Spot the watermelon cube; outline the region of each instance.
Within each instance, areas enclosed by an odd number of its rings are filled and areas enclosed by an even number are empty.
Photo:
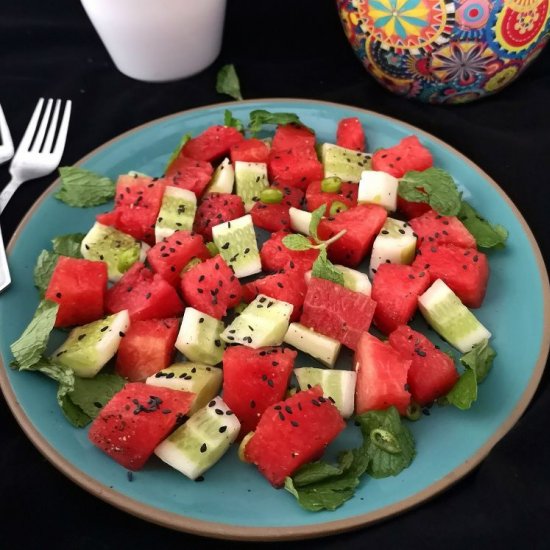
[[[347,118],[341,119],[338,124],[336,138],[337,136],[337,145],[345,148],[363,152],[366,152],[366,140],[364,131],[360,120],[356,117]]]
[[[362,333],[368,331],[376,308],[376,302],[367,295],[349,290],[343,286],[324,279],[312,277],[309,284],[303,307],[300,323],[320,333],[335,339],[351,349],[355,350]]]
[[[390,148],[377,150],[373,155],[372,160],[372,169],[385,172],[397,178],[401,178],[409,171],[421,171],[425,170],[433,165],[433,159],[429,150],[423,146],[415,135],[411,135],[402,139],[398,144]]]
[[[125,468],[135,471],[141,469],[159,443],[166,438],[188,412],[194,399],[193,393],[152,386],[142,383],[129,383],[108,402],[91,425],[88,435],[91,442]]]
[[[171,164],[166,173],[166,177],[159,180],[158,181],[168,186],[171,186],[192,191],[198,198],[202,195],[213,175],[213,167],[208,161],[194,159],[186,156],[180,155]]]
[[[357,205],[358,189],[358,185],[354,183],[343,182],[339,192],[335,193],[331,192],[323,192],[321,186],[321,181],[313,181],[308,186],[306,192],[306,202],[307,210],[312,212],[324,204],[327,206],[325,212],[329,213],[332,205],[335,201],[343,204],[348,209]]]
[[[261,416],[266,409],[284,398],[293,369],[294,363],[297,353],[289,348],[277,347],[264,347],[256,349],[239,345],[226,348],[223,357],[223,399],[235,414],[241,423],[241,430],[240,437],[243,437],[249,432],[254,430]]]
[[[104,313],[104,302],[107,289],[107,265],[103,262],[92,261],[61,256],[56,265],[45,294],[45,299],[58,303],[59,305],[55,323],[55,327],[63,327],[86,324],[101,318]]]
[[[149,376],[169,366],[174,354],[174,347],[178,333],[179,325],[179,320],[174,318],[166,319],[150,319],[132,322],[121,341],[118,349],[116,361],[116,369],[117,373],[132,382],[144,380]]]
[[[228,156],[231,148],[244,140],[243,136],[236,128],[226,126],[216,125],[208,128],[198,136],[188,141],[181,150],[178,156],[168,168],[167,174],[172,173],[173,167],[177,165],[181,156],[188,157],[197,160],[211,162],[224,156]]]
[[[283,230],[272,234],[270,238],[262,245],[260,252],[261,261],[263,270],[268,271],[279,271],[288,268],[295,269],[304,273],[310,270],[320,251],[313,249],[302,251],[289,250],[282,242],[283,238],[289,234]]]
[[[232,146],[230,152],[230,157],[233,164],[238,161],[244,162],[263,163],[267,163],[269,154],[269,146],[264,141],[254,138],[246,139]]]
[[[244,204],[240,196],[227,193],[208,193],[201,201],[196,213],[194,225],[194,230],[201,235],[208,241],[213,241],[212,231],[212,227],[228,221],[232,221],[245,215]]]
[[[322,390],[318,385],[308,390],[300,392],[289,398],[267,408],[261,417],[254,434],[247,443],[244,450],[244,456],[247,461],[257,465],[260,471],[275,488],[283,485],[286,477],[291,475],[302,465],[320,458],[328,444],[335,439],[344,428],[345,424],[338,409],[330,400],[323,397]]]
[[[418,248],[423,244],[452,244],[464,248],[476,248],[476,240],[459,219],[455,216],[443,216],[430,209],[418,217],[413,218],[409,222],[412,228],[417,235],[417,244]]]

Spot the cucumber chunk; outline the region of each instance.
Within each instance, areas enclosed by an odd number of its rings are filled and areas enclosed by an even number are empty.
[[[384,207],[387,211],[395,211],[397,207],[397,203],[398,179],[384,172],[378,171],[369,170],[362,172],[358,190],[358,204],[364,203],[377,204]]]
[[[341,343],[334,339],[316,332],[313,330],[299,323],[291,323],[284,337],[284,342],[291,345],[301,351],[308,354],[330,368],[334,366],[341,347]]]
[[[219,368],[199,363],[189,362],[180,362],[175,364],[152,375],[146,379],[146,383],[150,385],[170,388],[176,390],[194,393],[195,397],[189,413],[193,414],[198,410],[203,407],[217,395],[220,390],[222,382],[222,370]]]
[[[348,418],[354,413],[355,390],[357,375],[355,371],[341,370],[331,370],[320,368],[310,367],[294,368],[294,372],[301,390],[306,390],[316,385],[320,385],[323,391],[324,396],[333,400],[334,403],[344,418]]]
[[[240,422],[219,396],[199,410],[183,425],[157,446],[154,452],[160,459],[193,480],[198,477],[216,463],[229,448],[239,434]]]
[[[250,214],[215,226],[212,229],[213,240],[225,262],[232,268],[237,278],[245,277],[260,272],[262,268],[260,256],[253,224]]]
[[[371,282],[366,274],[351,268],[339,264],[335,264],[334,267],[338,269],[343,274],[344,280],[344,286],[350,290],[370,296],[371,294],[372,286]],[[308,285],[311,278],[311,270],[305,273],[305,278]]]
[[[51,356],[53,361],[69,367],[79,376],[83,378],[93,378],[101,369],[115,354],[122,338],[130,325],[130,321],[127,309],[107,317],[82,326],[77,327],[71,330],[66,340]]]
[[[491,334],[474,315],[460,300],[456,295],[441,279],[437,279],[418,299],[419,309],[429,324],[448,342],[463,353],[470,351],[475,345],[491,337]]]
[[[321,157],[324,170],[324,178],[334,177],[338,177],[343,181],[357,183],[360,181],[362,172],[371,168],[371,155],[342,147],[334,144],[324,143],[321,148]]]
[[[215,170],[209,183],[204,193],[215,193],[213,192],[231,194],[233,190],[235,178],[235,173],[234,168],[229,159],[225,158],[218,166]]]
[[[274,299],[260,293],[225,330],[221,335],[222,340],[231,344],[242,344],[254,348],[280,345],[287,330],[290,317],[293,309],[293,305],[283,301]]]
[[[312,215],[310,212],[295,208],[294,206],[289,208],[290,223],[291,229],[296,232],[301,233],[305,235],[309,235],[309,228],[311,220]]]
[[[263,163],[255,163],[249,162],[235,161],[235,175],[236,193],[242,198],[246,212],[250,211],[254,205],[260,198],[261,191],[269,186],[267,171],[267,164]]]
[[[221,362],[225,345],[220,336],[225,327],[223,322],[209,315],[191,307],[186,307],[179,332],[176,340],[175,347],[187,358],[192,361],[209,365],[215,365]]]
[[[178,230],[192,230],[196,211],[196,195],[191,191],[172,186],[167,186],[164,193],[160,210],[155,225],[155,241],[159,242],[168,237]]]

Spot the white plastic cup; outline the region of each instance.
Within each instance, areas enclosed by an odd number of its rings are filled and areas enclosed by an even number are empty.
[[[126,75],[139,80],[151,82],[171,81],[192,75],[209,66],[217,57],[221,48],[226,0],[81,0],[83,6],[117,68]]]

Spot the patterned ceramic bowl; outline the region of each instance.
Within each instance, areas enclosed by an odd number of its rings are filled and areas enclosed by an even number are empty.
[[[347,38],[366,68],[381,84],[394,93],[432,103],[461,103],[471,101],[496,92],[513,81],[538,55],[550,37],[550,0],[336,0]]]

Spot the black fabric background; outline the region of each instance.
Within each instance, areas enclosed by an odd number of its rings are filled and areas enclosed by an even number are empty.
[[[473,104],[455,107],[432,107],[393,96],[377,85],[365,72],[346,43],[332,0],[229,1],[223,50],[218,60],[207,70],[187,80],[165,84],[148,84],[134,81],[117,72],[77,0],[31,0],[16,2],[3,1],[0,7],[0,98],[16,143],[20,140],[38,96],[71,98],[74,103],[70,134],[62,163],[71,164],[106,141],[135,126],[167,114],[228,99],[215,93],[215,73],[227,61],[237,65],[245,98],[286,97],[323,99],[367,108],[407,121],[441,138],[473,160],[501,185],[525,216],[547,258],[550,241],[548,226],[550,155],[550,50],[546,50],[518,81],[496,96]],[[431,548],[550,548],[550,441],[548,430],[550,415],[550,392],[548,371],[527,411],[479,467],[447,491],[413,510],[369,528],[306,543],[285,543],[289,549],[314,544],[322,548]],[[49,464],[27,439],[0,397],[0,543],[1,547],[40,548],[50,547],[94,549],[142,547],[241,548],[249,544],[216,541],[175,532],[142,521],[113,508],[80,489]],[[29,183],[17,193],[1,218],[5,237],[9,237],[33,201],[54,180],[54,175]],[[8,168],[0,167],[0,182],[8,181]]]

